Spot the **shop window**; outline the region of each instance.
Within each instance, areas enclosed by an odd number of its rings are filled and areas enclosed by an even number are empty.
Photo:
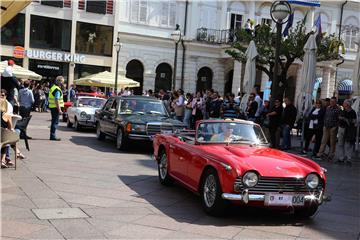
[[[20,46],[24,46],[24,41],[25,21],[25,15],[23,14],[17,14],[15,17],[2,27],[1,28],[1,44],[3,45]]]
[[[70,51],[71,29],[71,21],[53,18],[44,17],[32,15],[31,18],[30,47],[34,48],[49,49],[59,50],[66,51]]]
[[[43,5],[51,6],[54,7],[58,7],[63,8],[63,1],[44,1],[42,0],[41,3]]]
[[[91,65],[80,64],[76,64],[75,67],[74,72],[75,70],[75,79],[83,78],[84,77],[94,74],[106,71],[111,71],[110,67],[99,66]]]
[[[112,42],[113,32],[113,27],[109,26],[99,25],[80,22],[77,22],[76,46],[76,52],[81,53],[110,56],[112,55],[112,50],[113,46]]]
[[[106,14],[106,1],[98,1],[88,0],[86,3],[86,11],[89,12],[101,14]]]
[[[29,62],[29,70],[33,71],[39,74],[43,77],[42,80],[49,82],[50,82],[54,81],[57,76],[63,76],[65,80],[66,85],[68,81],[69,69],[69,63],[60,62],[46,61],[34,59],[30,59]]]

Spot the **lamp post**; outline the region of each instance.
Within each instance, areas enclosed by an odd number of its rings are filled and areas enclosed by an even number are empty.
[[[272,101],[270,102],[274,102],[273,100],[279,97],[279,81],[278,77],[279,65],[279,61],[280,49],[282,30],[282,25],[288,21],[291,12],[291,8],[290,4],[286,1],[275,1],[272,5],[270,10],[270,14],[272,19],[276,24],[276,35],[275,56],[275,60],[273,74],[271,96],[272,94]]]
[[[116,63],[115,78],[115,86],[114,88],[116,96],[117,94],[118,78],[118,71],[119,57],[119,53],[121,49],[122,45],[122,43],[120,43],[120,38],[118,34],[117,41],[114,45],[115,48],[117,53]]]
[[[171,37],[174,41],[175,43],[175,47],[174,64],[173,74],[172,85],[172,89],[175,90],[176,84],[176,80],[177,62],[177,58],[178,44],[181,40],[182,39],[182,35],[180,30],[180,26],[177,24],[176,23],[176,28],[174,32],[171,33]]]

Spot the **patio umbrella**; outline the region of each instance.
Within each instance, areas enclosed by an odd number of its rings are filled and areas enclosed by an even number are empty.
[[[243,87],[242,91],[245,93],[241,100],[240,107],[243,112],[245,112],[246,111],[248,99],[253,88],[255,84],[256,78],[256,57],[258,54],[254,41],[252,40],[249,45],[245,53],[247,57],[247,59],[245,67],[244,79],[243,83]]]
[[[13,75],[17,78],[21,79],[40,80],[42,79],[42,76],[32,71],[26,69],[22,67],[15,64],[13,66]],[[7,66],[8,66],[8,62],[7,61],[4,61],[0,62],[0,73],[2,74]]]
[[[359,88],[360,80],[360,36],[355,43],[358,45],[357,55],[355,60],[353,72],[352,76],[353,96],[355,98],[355,102],[353,103],[352,107],[355,111],[357,114],[357,131],[356,146],[356,150],[358,150],[359,144],[359,137],[360,109],[360,86]]]
[[[115,85],[115,78],[114,73],[109,72],[107,71],[106,71],[94,74],[75,80],[73,82],[77,85],[90,86],[103,87],[114,87]],[[139,87],[140,83],[121,75],[118,75],[118,87],[122,88],[129,87]]]
[[[316,79],[316,52],[317,48],[315,34],[311,34],[308,39],[304,47],[305,54],[304,55],[302,73],[301,75],[302,79],[301,79],[303,84],[301,89],[301,93],[297,96],[297,100],[296,107],[297,105],[298,114],[297,119],[304,118],[304,117],[308,111],[312,109],[312,95],[314,86]],[[304,121],[303,121],[302,130],[302,134],[301,147],[303,147],[304,135]]]

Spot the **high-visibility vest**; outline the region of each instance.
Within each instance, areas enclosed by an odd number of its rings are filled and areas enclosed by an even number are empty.
[[[60,92],[60,99],[58,99],[58,100],[60,107],[64,107],[63,94],[61,90],[57,85],[54,85],[50,88],[48,100],[49,106],[49,108],[55,108],[57,107],[55,102],[55,98],[54,94],[55,90],[59,90]]]

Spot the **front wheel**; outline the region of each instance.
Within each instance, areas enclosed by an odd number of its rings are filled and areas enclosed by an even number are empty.
[[[70,122],[69,118],[67,118],[67,127],[70,128],[71,128],[73,124]]]
[[[127,147],[128,141],[121,128],[119,128],[117,132],[116,141],[116,148],[120,150],[125,150]]]
[[[168,172],[169,170],[169,162],[166,154],[164,150],[160,153],[160,157],[158,161],[158,172],[159,180],[162,185],[169,186],[173,183],[173,179],[170,177]]]
[[[223,198],[222,200],[222,192],[219,179],[217,173],[214,169],[208,169],[204,174],[201,185],[201,192],[202,204],[204,209],[207,214],[214,216],[221,216],[224,214],[226,207],[227,204]]]
[[[98,122],[96,126],[96,135],[98,140],[103,140],[105,139],[105,135],[101,130],[100,123]]]
[[[78,121],[76,117],[75,116],[74,123],[74,127],[76,131],[80,131],[81,130],[81,126]]]
[[[295,209],[295,211],[294,213],[296,217],[303,218],[307,218],[311,217],[317,212],[318,206],[319,205],[310,205],[310,206],[303,208]]]

